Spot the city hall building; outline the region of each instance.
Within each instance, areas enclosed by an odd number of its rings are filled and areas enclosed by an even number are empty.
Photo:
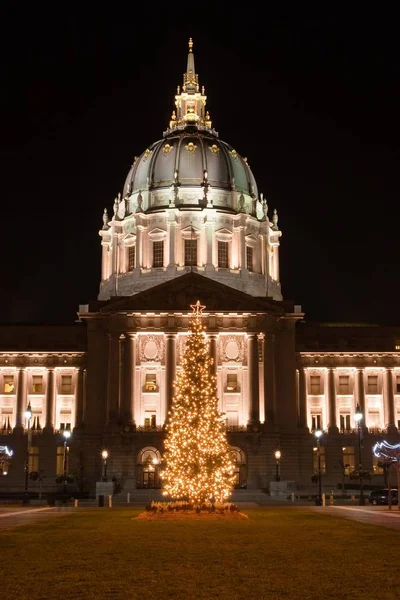
[[[282,234],[276,210],[271,211],[246,160],[214,131],[206,105],[205,89],[199,83],[190,40],[186,71],[175,95],[175,107],[164,135],[137,156],[110,211],[104,211],[99,233],[102,252],[99,298],[79,307],[78,320],[66,326],[5,325],[0,327],[0,444],[14,451],[6,473],[0,479],[0,493],[24,490],[27,462],[30,492],[59,490],[56,478],[66,470],[75,480],[71,488],[92,495],[103,473],[102,449],[108,450],[108,477],[117,479],[122,493],[160,487],[159,471],[163,453],[164,428],[174,396],[174,382],[188,335],[191,304],[200,300],[218,387],[219,408],[225,415],[228,440],[235,458],[237,488],[266,491],[276,476],[276,449],[282,451],[279,467],[282,480],[293,482],[297,489],[309,489],[320,459],[324,485],[331,487],[348,480],[361,463],[375,484],[383,484],[383,471],[371,449],[382,438],[393,444],[400,442],[400,328],[353,324],[305,324],[301,307],[283,299],[280,277],[279,252]],[[360,422],[355,421],[356,409],[363,414]],[[324,432],[317,445],[315,430]],[[30,406],[31,419],[24,414]]]

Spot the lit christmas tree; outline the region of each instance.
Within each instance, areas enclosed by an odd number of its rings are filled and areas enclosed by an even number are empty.
[[[165,466],[162,476],[165,493],[176,499],[187,499],[195,504],[218,501],[222,502],[228,498],[234,485],[234,466],[227,440],[225,421],[222,413],[218,411],[216,377],[211,371],[212,360],[209,356],[208,342],[204,330],[201,312],[205,307],[198,302],[191,306],[194,313],[190,323],[190,334],[187,341],[181,365],[182,369],[177,378],[169,422],[166,427],[165,452],[164,456]]]

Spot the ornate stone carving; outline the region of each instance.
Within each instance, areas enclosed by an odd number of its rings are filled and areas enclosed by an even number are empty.
[[[150,156],[152,152],[152,150],[148,148],[147,148],[143,156],[143,161],[145,162]]]
[[[171,144],[166,143],[163,148],[163,155],[166,156],[170,153],[173,147],[173,146],[169,145]]]
[[[224,335],[220,337],[220,348],[219,354],[223,362],[239,362],[243,363],[245,359],[245,349],[244,336]]]
[[[189,142],[185,147],[188,152],[190,153],[194,153],[196,150],[197,146],[193,142]]]
[[[139,349],[138,356],[139,364],[145,362],[163,362],[165,353],[164,341],[163,336],[159,335],[145,335],[139,337]]]

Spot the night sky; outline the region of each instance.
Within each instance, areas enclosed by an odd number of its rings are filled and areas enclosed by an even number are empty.
[[[111,7],[88,14],[59,4],[54,14],[35,7],[28,11],[3,11],[1,176],[2,264],[1,322],[74,322],[78,306],[96,298],[99,289],[101,248],[99,234],[104,206],[112,216],[113,199],[121,189],[133,158],[162,136],[172,112],[175,92],[186,66],[188,37],[193,37],[195,61],[200,84],[205,86],[213,127],[248,161],[271,212],[277,207],[282,234],[280,260],[283,297],[301,305],[308,321],[349,321],[400,324],[398,309],[400,293],[398,215],[399,185],[399,74],[398,25],[391,11],[357,14],[279,14],[236,11],[232,6],[224,17],[216,18],[211,5],[198,9],[188,4],[178,16],[172,5],[161,14],[154,5],[137,13],[135,2],[127,11]]]

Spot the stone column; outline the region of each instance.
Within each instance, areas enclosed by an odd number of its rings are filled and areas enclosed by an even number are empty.
[[[45,431],[53,431],[54,427],[54,411],[55,393],[54,372],[54,368],[48,368],[48,372],[46,391],[46,416]]]
[[[245,233],[245,229],[242,225],[239,229],[240,229],[240,265],[241,269],[247,268],[246,267],[246,254]]]
[[[393,370],[390,368],[386,368],[386,387],[384,400],[385,424],[387,428],[388,433],[395,433],[397,429],[395,424],[394,403],[393,373]]]
[[[134,421],[133,416],[134,396],[135,390],[135,376],[136,354],[136,342],[137,336],[133,333],[127,333],[128,339],[126,350],[125,375],[126,389],[122,414],[123,422],[129,425],[133,425]]]
[[[257,335],[251,332],[248,336],[248,361],[249,383],[249,425],[255,425],[259,424],[259,384],[258,361],[258,344]]]
[[[136,263],[135,267],[139,270],[142,266],[143,260],[142,235],[142,227],[138,225],[137,227],[136,238],[136,248],[135,257]]]
[[[336,398],[335,375],[335,371],[333,368],[329,368],[328,373],[328,394],[329,416],[329,433],[338,433],[337,421],[336,412]]]
[[[125,369],[126,369],[125,362],[125,352],[126,348],[125,344],[126,340],[124,333],[119,336],[119,352],[118,369],[119,373],[118,382],[118,409],[117,418],[121,417],[124,410],[125,398]]]
[[[165,370],[166,376],[165,387],[166,391],[165,414],[165,421],[167,421],[169,417],[169,412],[172,405],[172,401],[174,393],[174,386],[176,370],[176,333],[166,333],[166,363]]]
[[[264,340],[264,376],[265,412],[265,422],[267,426],[273,426],[276,421],[276,391],[275,368],[275,335],[271,333],[266,333]]]
[[[176,224],[175,220],[173,221],[168,223],[169,235],[169,257],[168,266],[171,267],[175,267],[176,265],[176,253],[175,249],[176,239]]]
[[[358,368],[357,371],[357,401],[360,406],[361,411],[363,415],[363,423],[365,423],[365,401],[364,378],[364,373],[363,368]]]
[[[306,379],[304,367],[300,367],[299,372],[299,425],[302,429],[307,427],[307,396]]]
[[[18,368],[17,393],[17,399],[16,418],[16,422],[15,429],[23,429],[23,422],[24,412],[26,408],[26,402],[27,398],[26,393],[26,373],[25,368]]]
[[[274,264],[275,270],[275,277],[276,281],[280,282],[280,275],[279,256],[279,245],[275,246],[274,255],[275,253],[275,266]]]
[[[206,270],[213,270],[214,266],[213,261],[213,237],[214,223],[207,220],[206,224]]]
[[[117,334],[109,334],[108,378],[107,397],[107,425],[116,424],[118,413],[119,391],[118,393],[119,381],[119,339]]]
[[[82,367],[77,369],[76,387],[75,392],[75,404],[76,408],[75,417],[75,429],[81,429],[83,425],[83,418],[84,388],[84,371]]]
[[[217,373],[217,334],[209,334],[209,341],[210,339],[209,347],[210,357],[212,358],[213,362],[211,367],[211,371],[215,376]]]
[[[108,279],[108,250],[108,246],[106,243],[102,243],[102,281]]]

